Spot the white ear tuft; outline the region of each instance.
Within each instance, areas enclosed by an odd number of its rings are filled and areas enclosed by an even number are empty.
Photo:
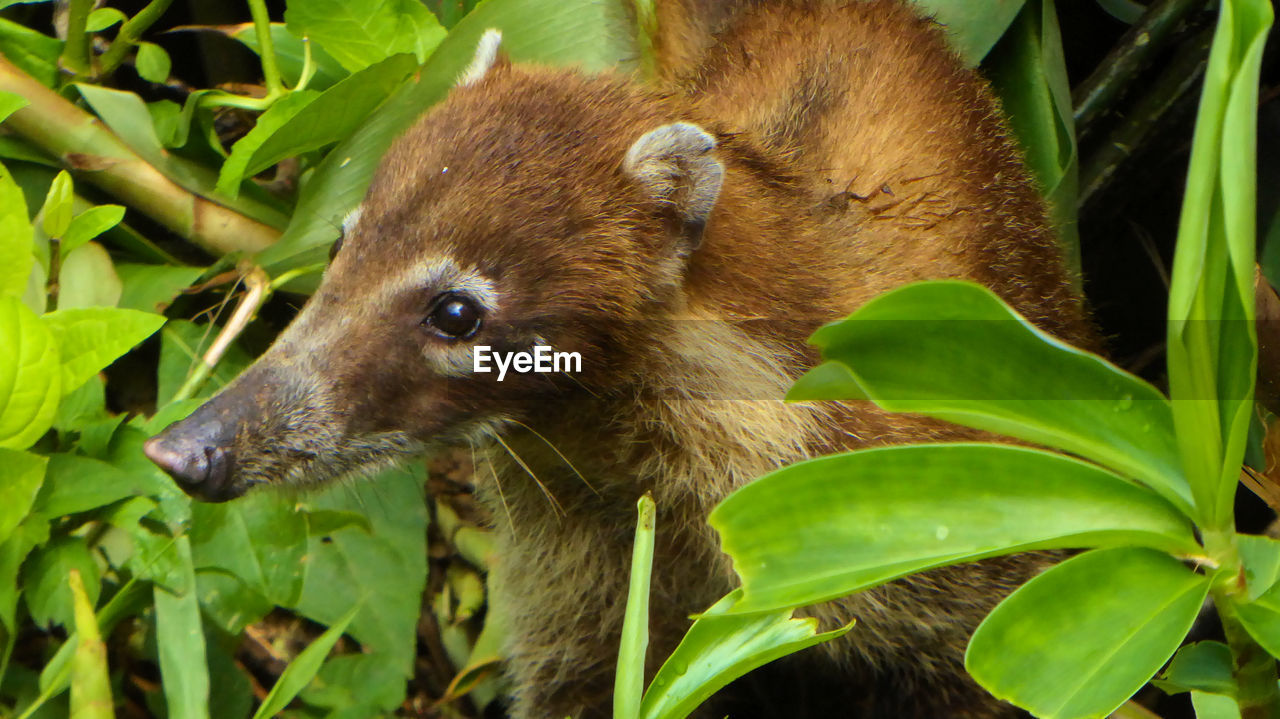
[[[359,205],[346,215],[343,220],[341,226],[343,236],[350,236],[360,219],[362,212],[362,205]]]
[[[469,65],[458,78],[456,85],[460,87],[472,85],[483,79],[495,62],[502,37],[501,31],[492,28],[485,31],[479,42],[473,59]]]
[[[713,151],[717,144],[715,138],[698,126],[687,122],[677,122],[648,132],[635,141],[626,154],[623,164],[624,171],[642,185],[650,196],[672,206],[683,227],[690,250],[695,249],[701,240],[702,232],[718,198],[723,181],[724,167]]]

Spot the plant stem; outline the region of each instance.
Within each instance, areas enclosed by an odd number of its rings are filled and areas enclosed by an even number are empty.
[[[90,36],[87,30],[87,18],[93,7],[94,0],[70,0],[68,9],[66,37],[63,52],[59,58],[60,66],[77,76],[91,75],[90,50]]]
[[[1213,596],[1233,658],[1234,672],[1237,685],[1237,697],[1242,719],[1280,719],[1280,687],[1277,683],[1276,660],[1251,637],[1240,622],[1232,595],[1214,588]]]
[[[192,397],[208,378],[231,344],[244,330],[270,294],[270,279],[261,268],[253,267],[245,273],[244,281],[247,290],[231,317],[184,383],[171,400],[178,401]]]
[[[1136,75],[1146,67],[1154,54],[1164,49],[1165,43],[1184,18],[1192,11],[1206,6],[1205,0],[1160,0],[1151,6],[1138,22],[1132,26],[1109,54],[1099,64],[1096,70],[1072,92],[1075,109],[1075,123],[1081,138],[1086,135],[1097,118],[1113,105],[1116,98],[1131,85]]]
[[[153,0],[147,6],[123,23],[115,39],[102,57],[100,67],[102,76],[110,75],[123,61],[129,50],[136,45],[138,38],[164,13],[174,0]]]
[[[267,96],[273,100],[285,92],[277,65],[273,42],[270,29],[270,19],[264,0],[248,0],[258,42],[264,82],[268,92]]]
[[[280,235],[276,229],[192,193],[176,184],[131,150],[94,117],[47,88],[0,56],[0,90],[15,93],[27,100],[29,105],[17,111],[4,122],[7,127],[55,157],[71,170],[82,172],[79,176],[141,211],[166,227],[217,255],[238,251],[257,252],[269,246]]]

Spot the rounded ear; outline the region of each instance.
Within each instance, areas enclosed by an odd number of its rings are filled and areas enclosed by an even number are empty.
[[[622,169],[640,184],[650,197],[668,205],[674,211],[683,239],[682,250],[690,253],[700,245],[704,229],[720,193],[725,167],[714,154],[716,139],[698,126],[687,122],[677,122],[648,132],[635,141],[626,154]]]

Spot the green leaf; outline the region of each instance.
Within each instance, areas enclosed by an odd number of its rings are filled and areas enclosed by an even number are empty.
[[[61,52],[63,43],[57,39],[27,28],[17,23],[0,17],[0,52],[12,63],[47,87],[56,87],[59,80],[58,58]]]
[[[230,155],[222,166],[216,185],[218,192],[233,197],[238,195],[241,182],[248,173],[246,171],[255,151],[265,142],[284,127],[287,122],[318,97],[320,93],[307,90],[288,93],[259,116],[252,130],[235,143]]]
[[[1025,4],[1025,0],[989,0],[985,2],[974,2],[970,0],[913,0],[919,6],[945,28],[953,49],[958,53],[965,64],[971,67],[977,65],[1001,37]]]
[[[47,237],[60,238],[66,233],[72,218],[72,210],[73,188],[70,176],[64,169],[58,173],[48,191],[42,208],[39,212],[43,215],[42,228]]]
[[[171,63],[168,53],[158,45],[147,42],[140,42],[137,49],[136,62],[136,69],[140,77],[150,82],[157,83],[163,83],[167,81],[171,68]]]
[[[101,307],[74,309],[62,309],[46,314],[42,318],[57,340],[62,362],[62,386],[64,393],[76,388],[157,331],[165,322],[164,316],[135,310]]]
[[[413,53],[421,64],[445,36],[446,32],[429,10],[417,0],[295,0],[286,7],[285,18],[289,31],[298,37],[308,37],[321,46],[349,72],[355,72],[397,53]]]
[[[73,568],[69,573],[69,585],[74,607],[74,624],[78,639],[71,671],[71,715],[77,719],[113,719],[114,715],[105,644],[102,640],[94,610],[96,599],[89,597],[90,593],[96,597],[96,576],[88,588],[94,591],[87,593],[82,574]]]
[[[1063,562],[1028,582],[1002,602],[975,631],[964,659],[970,675],[994,695],[1046,719],[1105,716],[1125,702],[1168,660],[1189,630],[1207,594],[1210,580],[1189,570],[1177,560],[1161,552],[1134,546],[1088,552]]]
[[[175,586],[167,588],[159,583],[154,587],[154,600],[158,651],[164,695],[170,719],[209,719],[209,677],[193,567],[189,542],[187,536],[179,536],[173,542],[171,552],[176,570],[169,577]]]
[[[303,40],[288,31],[284,23],[271,23],[270,32],[278,66],[285,83],[295,88],[301,77],[306,55]],[[312,90],[324,90],[336,83],[348,74],[337,61],[322,48],[311,42],[311,53],[314,73],[306,87]],[[253,22],[227,27],[228,36],[242,43],[254,52],[260,54],[258,39]],[[216,27],[210,29],[223,30]]]
[[[323,261],[331,244],[337,238],[342,219],[362,200],[378,163],[394,139],[422,116],[423,112],[445,95],[471,60],[482,32],[493,27],[503,32],[502,51],[514,61],[577,67],[587,72],[598,72],[632,60],[637,56],[632,23],[621,3],[596,0],[487,0],[459,22],[442,42],[418,73],[380,107],[358,130],[328,153],[302,191],[290,224],[282,238],[258,256],[261,264],[273,276],[285,270]]]
[[[119,224],[124,216],[125,208],[118,205],[98,205],[78,214],[71,222],[60,243],[60,249],[64,257],[73,250]]]
[[[68,627],[73,626],[73,598],[67,582],[68,571],[75,569],[80,572],[92,603],[96,604],[100,591],[99,570],[86,541],[80,537],[56,537],[47,544],[34,552],[23,566],[23,584],[25,599],[33,621],[44,628],[53,625]]]
[[[1280,542],[1270,537],[1240,534],[1236,536],[1243,567],[1248,599],[1255,600],[1274,587],[1280,576]]]
[[[1203,641],[1184,646],[1179,650],[1163,673],[1153,683],[1167,693],[1172,694],[1188,691],[1196,691],[1235,696],[1237,689],[1230,648],[1225,643],[1214,641]]]
[[[86,24],[86,30],[90,32],[100,32],[126,20],[124,13],[117,9],[108,7],[104,7],[93,10],[89,15]]]
[[[983,67],[1001,101],[1027,164],[1050,206],[1052,223],[1059,231],[1059,241],[1071,269],[1078,274],[1080,267],[1076,211],[1078,178],[1078,160],[1070,86],[1056,11],[1052,0],[1035,0],[1024,5],[1016,20],[985,61]]]
[[[122,293],[122,287],[109,254],[98,242],[87,242],[74,250],[63,259],[59,274],[59,289],[57,307],[61,310],[96,307],[113,309]]]
[[[1170,394],[1184,462],[1204,528],[1214,530],[1232,529],[1233,501],[1249,426],[1257,354],[1254,300],[1257,88],[1263,47],[1272,18],[1271,3],[1259,0],[1222,3],[1205,78],[1196,123],[1170,287],[1167,342]]]
[[[96,509],[129,497],[163,494],[168,486],[151,475],[125,471],[107,462],[70,454],[59,453],[49,456],[46,479],[32,506],[33,513],[51,519]]]
[[[853,624],[825,633],[816,633],[816,619],[793,619],[791,609],[774,613],[740,615],[729,613],[734,603],[740,599],[743,590],[739,589],[726,596],[697,618],[678,646],[659,669],[645,694],[640,714],[643,719],[683,719],[717,691],[735,679],[773,660],[843,635],[851,629]]]
[[[864,394],[889,411],[919,413],[1061,449],[1088,458],[1147,484],[1185,512],[1191,513],[1190,491],[1182,475],[1169,403],[1154,387],[1097,356],[1066,345],[1035,328],[984,287],[963,281],[934,281],[908,285],[871,300],[848,319],[819,329],[811,338],[826,359],[839,361],[851,369],[858,386],[849,396]]]
[[[195,364],[202,361],[201,357],[218,333],[218,327],[214,325],[199,325],[181,320],[167,322],[161,334],[161,349],[157,380],[157,407],[163,407],[169,403]],[[252,358],[237,344],[233,343],[196,396],[200,398],[208,397],[231,381],[252,362]]]
[[[4,166],[0,164],[0,295],[21,296],[26,289],[34,260],[33,253],[33,229],[27,215],[27,207],[22,191]]]
[[[287,706],[292,700],[312,679],[316,675],[329,652],[355,617],[361,606],[356,605],[297,656],[280,676],[254,715],[254,719],[265,719],[275,716]]]
[[[732,493],[709,516],[744,585],[744,598],[733,611],[764,611],[830,600],[925,569],[1033,549],[1139,544],[1185,554],[1200,551],[1188,522],[1173,506],[1148,491],[1089,463],[1038,450],[992,444],[945,444],[878,448],[810,460],[778,470]]]
[[[301,593],[306,570],[307,520],[291,498],[270,492],[254,492],[238,500],[220,504],[198,503],[193,506],[193,521],[191,533],[193,559],[198,569],[219,568],[241,578],[250,587],[275,604],[287,607],[295,605]]]
[[[48,461],[45,457],[15,450],[0,448],[0,544],[4,543],[17,526],[28,514],[45,477],[46,468]]]
[[[638,518],[635,535],[628,593],[615,679],[613,719],[635,719],[639,718],[644,686],[645,660],[648,644],[650,578],[652,571],[655,537],[655,502],[647,492],[638,502]]]
[[[307,95],[313,98],[280,118],[268,118],[280,103],[276,104],[259,119],[258,125],[235,145],[219,179],[219,187],[225,192],[233,192],[243,178],[253,176],[284,159],[322,148],[346,138],[361,124],[372,111],[397,89],[417,66],[410,54],[399,54],[359,71],[317,96]]]
[[[156,313],[163,312],[182,291],[192,285],[204,272],[204,268],[179,266],[142,264],[118,263],[115,268],[122,284],[122,293],[118,303],[118,307]]]
[[[1241,712],[1239,706],[1233,698],[1215,694],[1193,691],[1191,695],[1193,707],[1195,711],[1197,719],[1241,719]]]
[[[10,115],[17,110],[23,108],[29,104],[26,99],[16,94],[4,91],[0,91],[0,124]]]
[[[16,298],[0,295],[0,347],[17,349],[0,353],[0,448],[24,449],[32,444],[51,427],[61,395],[61,365],[57,347],[51,332],[43,322]]]
[[[309,683],[298,698],[309,706],[330,710],[328,717],[348,717],[352,719],[393,714],[404,697],[404,678],[377,655],[345,654],[335,656],[326,661],[315,678]]]

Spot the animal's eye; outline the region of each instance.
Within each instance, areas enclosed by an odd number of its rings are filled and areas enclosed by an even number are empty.
[[[331,263],[340,250],[342,246],[344,237],[341,234],[338,239],[332,244],[328,256]]]
[[[431,328],[442,336],[452,339],[462,339],[472,336],[479,328],[481,321],[481,311],[468,297],[454,293],[447,293],[438,297],[422,324]]]

